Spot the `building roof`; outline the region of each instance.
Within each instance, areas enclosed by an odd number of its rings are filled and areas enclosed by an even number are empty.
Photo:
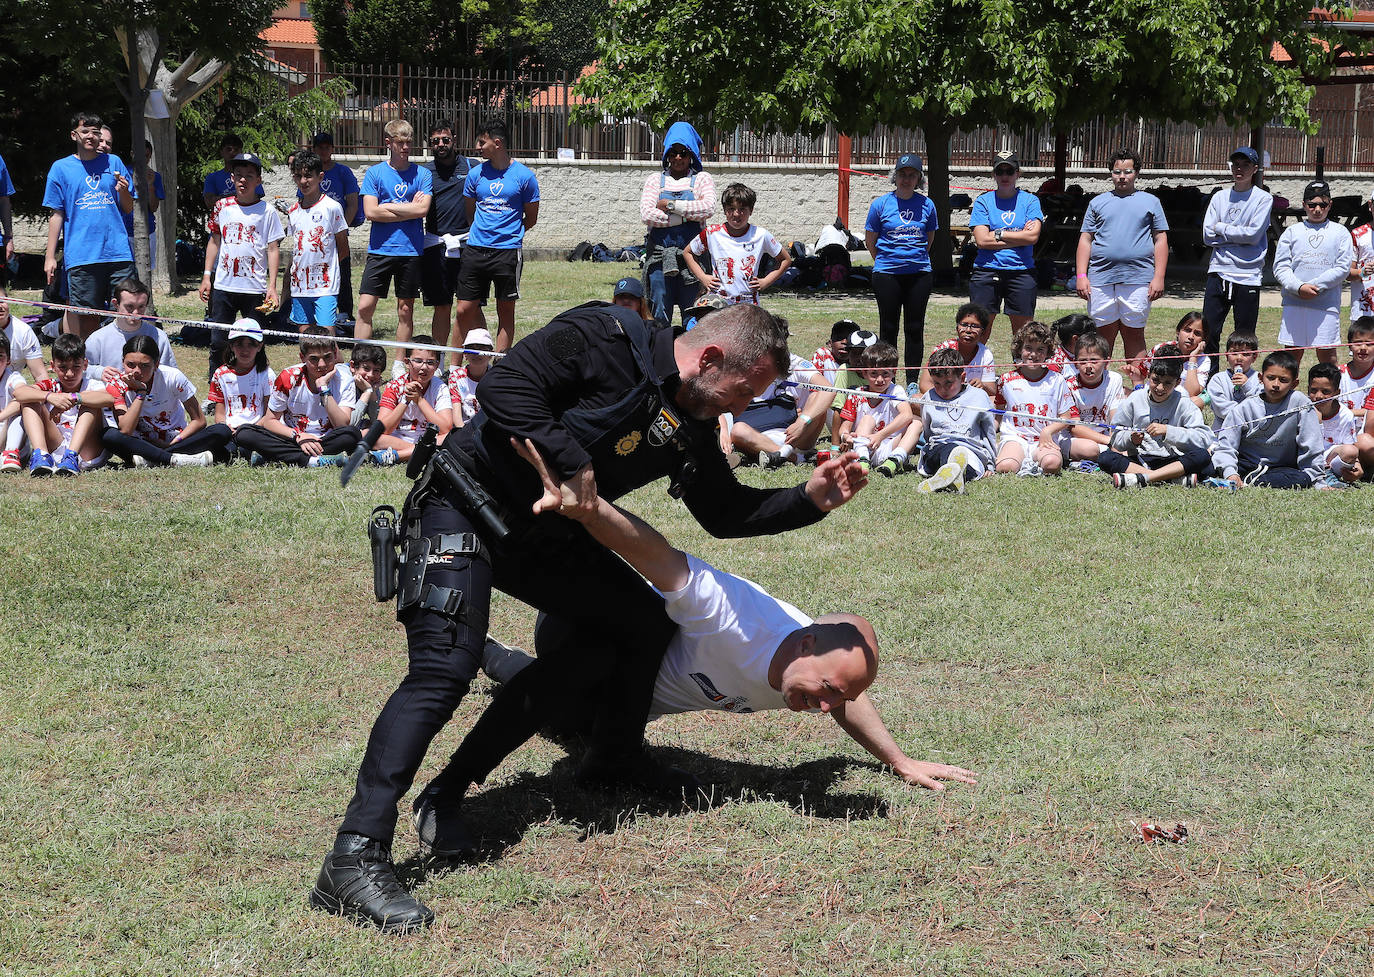
[[[268,44],[288,44],[314,47],[318,45],[314,25],[309,19],[277,19],[259,33],[260,40]]]

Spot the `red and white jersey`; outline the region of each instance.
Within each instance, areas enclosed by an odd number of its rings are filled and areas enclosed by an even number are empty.
[[[282,422],[299,433],[319,435],[331,429],[333,425],[319,394],[308,387],[304,364],[298,363],[284,370],[277,376],[268,399],[268,410],[280,413]],[[350,413],[356,401],[356,391],[351,373],[346,365],[337,364],[324,386],[337,405]]]
[[[403,402],[408,404],[396,427],[387,433],[412,443],[418,442],[428,423],[417,404],[407,402],[403,390],[409,378],[403,377],[392,380],[383,388],[379,403],[379,410],[386,411],[393,409]],[[442,377],[435,375],[431,379],[423,398],[438,412],[450,410],[452,405],[449,388]]]
[[[1189,370],[1196,369],[1197,373],[1197,379],[1201,389],[1205,390],[1209,381],[1211,369],[1211,359],[1201,346],[1192,357],[1179,360],[1182,370],[1180,384],[1180,388],[1186,396],[1187,392],[1183,385]],[[1154,357],[1165,343],[1155,344],[1147,356],[1142,359],[1141,364],[1142,372],[1148,375]]]
[[[254,369],[246,374],[238,374],[232,366],[226,365],[216,370],[210,381],[208,399],[211,403],[225,405],[226,425],[235,430],[245,424],[254,422],[265,414],[276,375],[270,368],[259,370]]]
[[[971,359],[965,359],[966,365],[964,375],[966,382],[977,382],[992,383],[996,381],[997,375],[994,367],[995,359],[991,351],[984,344],[979,343]],[[936,345],[932,351],[947,349],[958,349],[957,339],[948,339]]]
[[[6,409],[13,400],[14,391],[20,386],[26,385],[26,381],[22,375],[8,366],[0,376],[0,410]]]
[[[1370,237],[1374,226],[1367,223],[1351,231],[1354,245],[1354,263],[1361,272],[1361,278],[1352,281],[1350,287],[1350,319],[1374,315],[1374,238]]]
[[[1002,415],[999,431],[1001,437],[1016,436],[1032,443],[1038,441],[1040,433],[1045,427],[1062,419],[1078,419],[1077,405],[1067,382],[1061,374],[1048,370],[1040,380],[1033,381],[1025,378],[1017,368],[1004,374],[998,380],[995,407],[1012,413]]]
[[[1340,402],[1343,406],[1352,411],[1363,410],[1370,395],[1374,393],[1374,368],[1362,376],[1353,378],[1350,373],[1350,363],[1340,365],[1341,377],[1339,394]]]
[[[828,384],[834,384],[840,366],[835,359],[832,352],[828,346],[823,346],[817,349],[811,360],[816,370],[824,376]]]
[[[48,409],[50,415],[62,433],[64,445],[69,444],[80,409],[79,405],[74,405],[67,410],[59,413],[56,408],[50,407]],[[55,377],[51,376],[37,382],[33,385],[46,393],[68,393],[63,390]],[[97,376],[84,376],[79,389],[82,393],[91,390],[105,389],[105,385]]]
[[[240,205],[233,196],[218,200],[206,225],[210,234],[220,234],[221,241],[217,262],[214,287],[222,291],[249,294],[265,293],[267,281],[266,247],[270,243],[279,241],[285,236],[278,212],[261,200],[249,205]]]
[[[1110,424],[1116,409],[1125,396],[1123,379],[1120,374],[1107,370],[1097,387],[1085,387],[1081,381],[1081,374],[1076,375],[1067,382],[1077,405],[1079,418],[1086,423],[1097,424]]]
[[[875,416],[876,427],[881,428],[895,418],[900,401],[864,395],[868,388],[864,385],[848,395],[840,412],[841,419],[856,423],[860,418],[870,415]],[[883,393],[891,395],[903,393],[896,383],[889,385]]]
[[[167,445],[187,424],[184,402],[195,399],[197,393],[195,385],[177,368],[159,365],[153,375],[150,388],[144,397],[135,431],[140,436],[156,444]],[[121,377],[106,385],[106,390],[115,398],[113,412],[117,419],[136,398]]]
[[[772,234],[759,226],[750,224],[742,236],[731,235],[724,223],[705,227],[687,246],[694,256],[709,252],[712,259],[712,274],[720,281],[715,293],[730,302],[758,304],[757,296],[747,283],[758,276],[759,264],[764,254],[776,257],[782,252],[782,246]]]
[[[1066,348],[1060,345],[1046,362],[1047,367],[1054,372],[1059,373],[1067,378],[1071,378],[1077,375],[1077,368],[1072,356]]]
[[[336,234],[348,230],[342,207],[329,196],[322,194],[319,201],[309,208],[298,202],[291,207],[288,214],[288,224],[293,240],[293,253],[291,269],[291,294],[303,297],[314,297],[338,294],[340,286]]]
[[[1356,438],[1362,427],[1343,403],[1330,418],[1319,418],[1324,454],[1335,446],[1355,443]]]
[[[468,423],[478,411],[477,388],[478,381],[471,378],[465,366],[459,366],[449,371],[448,380],[448,390],[451,404],[454,410],[460,412],[460,416],[455,416],[455,425]]]

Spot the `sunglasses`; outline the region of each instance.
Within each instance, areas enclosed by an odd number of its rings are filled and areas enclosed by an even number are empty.
[[[1311,200],[1303,202],[1306,207],[1322,209],[1329,208],[1331,205],[1331,201],[1323,201]]]
[[[1015,175],[1016,171],[1015,169],[1002,167],[994,170],[994,174],[997,176],[1010,176]]]
[[[671,157],[676,156],[691,156],[690,151],[684,148],[676,147],[669,150],[668,151],[667,155]]]
[[[429,141],[431,145],[445,145],[449,144],[453,141],[451,137],[432,137]]]

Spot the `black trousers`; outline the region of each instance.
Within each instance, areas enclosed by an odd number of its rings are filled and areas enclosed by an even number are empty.
[[[233,435],[227,425],[215,424],[202,429],[170,446],[160,446],[138,435],[121,433],[117,428],[105,428],[101,435],[102,444],[113,453],[131,463],[134,455],[141,455],[151,464],[161,466],[171,465],[172,454],[197,454],[207,450],[213,453],[217,462],[224,463],[230,459],[226,448]]]
[[[1233,331],[1254,333],[1256,327],[1260,305],[1260,286],[1238,284],[1222,279],[1218,274],[1209,273],[1206,280],[1202,310],[1204,324],[1206,351],[1211,357],[1211,374],[1215,375],[1219,368],[1221,341],[1224,322],[1228,311],[1233,315]]]
[[[270,462],[306,467],[310,458],[295,442],[258,425],[250,424],[239,427],[234,435],[240,454],[256,452]],[[320,436],[322,453],[329,454],[351,452],[363,438],[357,426],[347,425],[331,429]]]
[[[394,834],[398,802],[407,793],[434,737],[452,716],[480,666],[493,586],[548,614],[540,639],[557,645],[557,653],[542,656],[503,687],[432,786],[457,792],[483,779],[510,753],[546,724],[574,710],[598,712],[597,737],[637,748],[646,722],[659,665],[676,626],[666,615],[661,597],[627,565],[576,525],[556,515],[545,515],[526,532],[490,550],[490,561],[461,557],[428,566],[424,583],[463,591],[462,605],[454,616],[416,606],[399,615],[407,635],[409,666],[406,676],[388,700],[372,728],[351,801],[339,830],[389,842]],[[421,505],[421,532],[425,535],[478,531],[479,527],[445,498],[432,496]]]
[[[917,382],[920,374],[919,366],[924,362],[924,330],[927,305],[933,289],[934,273],[929,271],[905,274],[874,272],[870,283],[877,301],[879,316],[879,338],[901,349],[898,343],[898,331],[901,324],[905,340],[902,362],[905,366],[907,383]]]

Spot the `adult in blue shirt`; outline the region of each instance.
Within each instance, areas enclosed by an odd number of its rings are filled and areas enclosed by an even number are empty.
[[[119,157],[99,152],[101,121],[95,113],[83,112],[73,116],[71,137],[77,148],[75,154],[53,162],[47,177],[43,206],[51,209],[44,266],[49,286],[56,277],[58,239],[62,238],[68,291],[71,304],[92,309],[108,309],[114,283],[136,276],[133,255],[122,217],[135,207],[131,174]],[[64,331],[86,338],[98,327],[101,315],[68,313],[64,314]]]
[[[359,183],[351,168],[333,160],[334,144],[332,132],[317,132],[312,139],[312,148],[322,161],[321,192],[335,200],[343,210],[346,223],[350,228],[360,226],[363,222]],[[339,267],[338,313],[351,321],[354,314],[354,304],[351,259],[351,253],[344,251],[338,255]],[[298,192],[298,200],[303,196]]]
[[[414,131],[409,123],[399,119],[388,122],[384,130],[389,159],[367,169],[361,189],[365,216],[372,222],[367,261],[360,285],[355,338],[371,339],[373,318],[379,299],[387,297],[393,278],[396,286],[398,319],[396,340],[404,343],[413,337],[414,300],[420,295],[420,258],[423,242],[423,220],[429,209],[432,192],[432,173],[410,160]]]
[[[1043,215],[1038,196],[1018,189],[1016,183],[1020,172],[1019,159],[1013,152],[1005,150],[994,154],[992,165],[996,188],[979,196],[974,203],[969,222],[977,250],[969,291],[971,301],[991,311],[994,316],[1003,311],[1008,315],[1014,334],[1035,316],[1036,292],[1033,251],[1041,231]],[[990,322],[981,340],[987,344],[991,331]]]
[[[865,225],[865,244],[874,260],[872,286],[878,306],[880,338],[896,347],[900,325],[904,333],[907,384],[917,385],[923,360],[925,313],[935,280],[929,256],[930,236],[940,228],[934,203],[920,191],[925,184],[920,156],[908,153],[899,156],[890,178],[896,189],[872,201]]]
[[[223,163],[222,168],[207,175],[203,183],[203,200],[208,211],[213,211],[216,202],[223,197],[236,195],[236,191],[231,171],[231,164],[235,157],[244,152],[242,139],[233,133],[226,133],[222,139],[219,150]],[[266,193],[260,184],[256,193],[260,200]]]
[[[8,263],[13,260],[14,250],[12,227],[12,212],[10,198],[15,191],[3,157],[0,157],[0,239],[3,243],[4,252],[3,261],[0,265],[0,289],[6,285],[8,276]]]
[[[474,317],[494,286],[498,324],[496,351],[508,350],[514,338],[515,309],[523,263],[521,249],[525,232],[536,225],[540,199],[537,179],[529,168],[511,158],[507,145],[508,133],[505,123],[495,119],[484,122],[477,132],[476,151],[484,162],[468,173],[463,190],[466,212],[471,226],[462,261],[458,285],[456,317],[460,327]]]

